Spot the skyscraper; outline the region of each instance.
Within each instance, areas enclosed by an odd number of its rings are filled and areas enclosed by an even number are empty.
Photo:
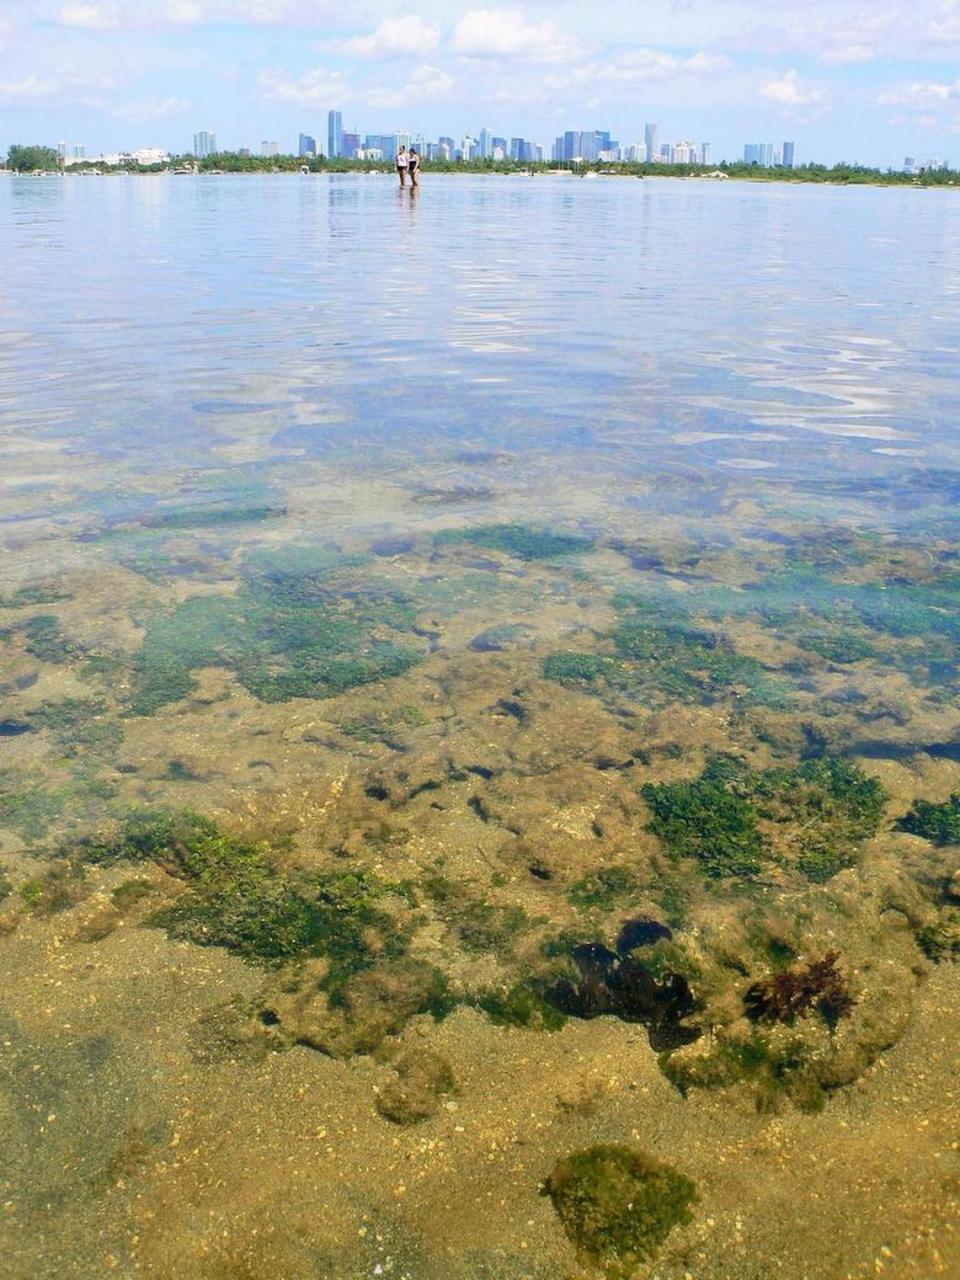
[[[307,156],[316,156],[317,152],[316,140],[312,136],[301,133],[299,137],[298,155],[302,157]]]
[[[794,156],[795,144],[791,141],[786,141],[783,143],[782,158],[783,166],[787,168],[794,168]]]
[[[203,158],[217,153],[217,144],[215,135],[212,132],[204,130],[194,134],[193,153],[196,158]]]
[[[272,140],[263,140],[261,143],[261,155],[264,157],[276,157],[279,153],[279,143]]]
[[[755,164],[762,167],[769,167],[773,165],[774,155],[773,143],[758,143],[756,144],[746,144],[744,148],[744,163],[749,164]]]
[[[707,142],[702,142],[700,149],[700,163],[703,165],[708,165],[711,161],[711,144]]]
[[[656,123],[647,123],[645,126],[645,141],[647,160],[656,160],[659,154],[658,145],[658,127]]]
[[[481,159],[487,159],[492,156],[493,148],[492,134],[486,128],[482,128],[479,133],[478,142],[479,155]]]
[[[331,110],[328,114],[328,158],[340,158],[343,154],[343,139],[342,112]]]

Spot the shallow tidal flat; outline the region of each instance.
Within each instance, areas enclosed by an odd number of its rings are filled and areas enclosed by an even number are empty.
[[[956,297],[945,273],[923,315],[879,306],[889,280],[831,293],[829,262],[800,275],[776,250],[785,232],[884,238],[916,194],[636,188],[430,182],[414,212],[372,182],[211,181],[159,190],[162,219],[109,193],[7,185],[0,198],[26,261],[51,237],[56,255],[103,226],[112,252],[145,235],[142,310],[95,289],[45,319],[15,270],[5,319],[10,393],[0,404],[0,950],[7,974],[0,1003],[0,1274],[21,1277],[183,1276],[188,1280],[440,1280],[928,1277],[960,1271],[957,1046],[960,1041],[960,760],[956,401]],[[564,311],[564,278],[505,266],[530,228],[559,245],[598,224],[625,247],[665,227],[693,247],[708,200],[713,251],[752,232],[776,279],[748,282],[734,315],[722,279],[702,283],[698,306],[678,315],[686,284],[629,255],[617,281],[587,273],[578,312]],[[410,261],[433,261],[452,226],[489,237],[494,266],[435,297],[356,250],[378,234],[403,235]],[[953,213],[912,212],[935,267],[949,247]],[[237,247],[254,228],[272,271],[235,282]],[[679,349],[647,363],[642,341],[666,306]],[[146,383],[141,326],[175,373]],[[215,223],[205,255],[164,256]],[[52,329],[67,367],[39,377]],[[133,371],[107,379],[106,363],[129,345]],[[600,368],[632,353],[631,374]]]

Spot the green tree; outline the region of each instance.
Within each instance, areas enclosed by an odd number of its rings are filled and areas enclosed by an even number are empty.
[[[56,171],[59,167],[59,158],[56,150],[39,144],[33,145],[12,144],[9,149],[7,159],[7,164],[9,168],[17,172],[27,172],[36,170],[49,171]]]

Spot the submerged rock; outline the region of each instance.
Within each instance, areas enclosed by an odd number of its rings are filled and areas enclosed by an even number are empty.
[[[695,1183],[681,1172],[643,1152],[624,1145],[597,1145],[559,1160],[543,1185],[542,1193],[549,1196],[569,1239],[584,1260],[599,1266],[608,1275],[624,1280],[633,1275],[639,1263],[654,1256],[673,1228],[690,1222],[697,1197]]]
[[[657,1052],[672,1050],[696,1040],[702,1033],[696,1025],[684,1025],[684,1021],[702,1007],[691,990],[686,978],[677,973],[668,972],[659,978],[632,954],[620,955],[600,943],[584,943],[573,948],[572,959],[580,975],[576,981],[562,976],[543,991],[543,999],[567,1016],[589,1019],[611,1014],[624,1021],[640,1023],[647,1028],[651,1046]]]
[[[428,1049],[409,1050],[396,1064],[397,1079],[386,1086],[377,1097],[376,1107],[380,1115],[396,1124],[405,1125],[418,1123],[432,1116],[438,1109],[442,1097],[455,1091],[455,1079],[449,1063],[440,1055]]]

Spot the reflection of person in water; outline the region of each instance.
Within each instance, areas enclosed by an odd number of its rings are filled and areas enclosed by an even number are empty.
[[[401,146],[395,160],[396,169],[399,177],[400,187],[406,186],[406,177],[409,165],[409,158],[405,146]]]
[[[411,148],[409,152],[408,161],[408,170],[410,175],[412,188],[418,187],[418,177],[420,165],[420,158],[416,148]]]

